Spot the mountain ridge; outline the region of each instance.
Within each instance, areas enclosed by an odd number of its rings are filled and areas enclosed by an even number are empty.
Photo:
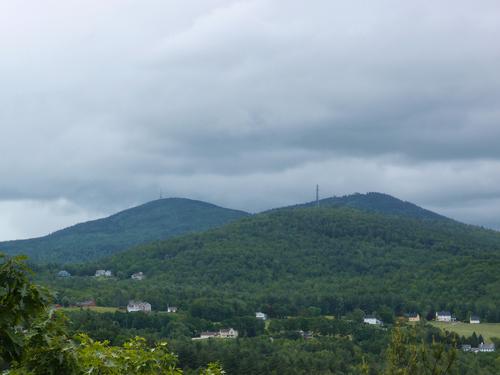
[[[152,201],[121,211],[107,217],[76,224],[41,237],[29,239],[0,242],[0,250],[12,255],[23,253],[29,256],[31,260],[37,262],[52,261],[66,263],[83,261],[101,258],[126,249],[153,241],[164,240],[174,236],[203,231],[224,225],[230,222],[251,215],[246,212],[222,207],[206,202],[184,198],[166,198]],[[383,193],[370,192],[365,194],[357,193],[340,197],[323,198],[319,202],[321,208],[345,207],[385,215],[415,218],[421,220],[453,221],[453,220],[413,204]],[[315,206],[316,202],[308,202],[300,204],[272,209],[261,213],[311,207]]]
[[[342,196],[336,196],[320,199],[319,204],[320,207],[348,207],[376,213],[387,214],[398,216],[412,217],[419,219],[442,220],[454,220],[419,206],[411,202],[402,200],[388,194],[377,192],[368,192],[364,194],[360,193],[355,193]],[[288,208],[314,207],[318,203],[315,201],[285,207]]]
[[[67,227],[44,236],[35,238],[0,242],[0,250],[10,255],[25,253],[32,261],[63,261],[64,263],[94,259],[147,242],[165,239],[177,235],[205,230],[222,225],[250,214],[242,211],[225,208],[206,202],[184,198],[166,198],[156,200],[118,212],[107,217],[80,223]]]

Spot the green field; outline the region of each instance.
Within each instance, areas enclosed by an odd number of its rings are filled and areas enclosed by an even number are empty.
[[[82,309],[90,310],[96,312],[100,313],[111,312],[115,312],[120,310],[119,308],[113,307],[92,306],[88,307],[64,307],[59,310],[61,310],[66,312],[79,311]]]
[[[476,335],[482,335],[487,342],[491,342],[492,337],[500,338],[500,323],[490,323],[472,324],[459,322],[455,323],[429,322],[434,326],[446,331],[455,332],[460,335],[468,337],[469,336],[476,332]]]

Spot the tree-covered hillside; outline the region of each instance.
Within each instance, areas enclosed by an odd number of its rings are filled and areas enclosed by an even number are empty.
[[[168,304],[179,306],[196,316],[218,320],[262,310],[274,316],[296,315],[309,309],[325,314],[342,315],[360,309],[367,313],[375,313],[386,320],[409,311],[417,311],[424,315],[443,309],[451,310],[459,319],[466,319],[470,313],[479,314],[484,321],[500,322],[500,233],[445,220],[427,220],[371,213],[348,208],[325,208],[289,208],[252,216],[205,233],[189,235],[138,247],[99,262],[68,268],[76,277],[63,280],[54,278],[55,268],[47,279],[59,292],[59,297],[72,301],[85,298],[96,298],[99,304],[115,306],[125,305],[129,299],[143,299],[152,303],[154,309],[164,310]],[[83,276],[93,274],[96,268],[109,268],[116,272],[117,279],[102,281]],[[146,273],[146,279],[140,282],[130,281],[130,274],[139,271]]]
[[[347,207],[354,208],[370,212],[392,215],[411,217],[420,219],[443,220],[450,220],[450,219],[431,211],[418,206],[410,202],[404,201],[387,194],[373,192],[363,194],[357,193],[339,197],[331,197],[319,200],[319,207]],[[316,206],[316,201],[294,206],[295,207],[312,207]]]
[[[83,261],[103,257],[136,245],[163,239],[182,234],[201,231],[220,226],[234,220],[247,216],[245,212],[223,208],[204,202],[186,199],[174,198],[157,200],[123,211],[106,218],[83,223],[58,231],[46,236],[34,239],[0,242],[0,250],[11,255],[22,253],[28,255],[32,261],[66,263]]]

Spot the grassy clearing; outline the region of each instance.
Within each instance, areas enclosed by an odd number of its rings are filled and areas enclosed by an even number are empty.
[[[500,338],[500,323],[490,323],[472,324],[459,322],[455,323],[429,322],[434,326],[446,331],[455,332],[460,335],[465,337],[471,336],[475,331],[477,335],[482,335],[486,342],[491,342],[492,337]]]
[[[91,306],[87,307],[65,307],[61,308],[62,311],[69,312],[76,311],[80,311],[81,309],[88,310],[100,313],[121,311],[119,310],[121,309],[114,307],[110,307],[94,306]]]

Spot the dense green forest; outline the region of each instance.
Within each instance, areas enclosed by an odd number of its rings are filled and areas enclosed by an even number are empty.
[[[223,225],[231,221],[247,216],[245,212],[223,208],[204,202],[186,199],[174,198],[167,198],[154,201],[120,212],[109,217],[83,223],[58,231],[46,236],[32,239],[0,242],[0,250],[11,255],[24,254],[29,256],[31,261],[69,263],[100,258],[126,249],[132,246],[187,233],[198,232]]]
[[[271,320],[266,329],[261,322],[250,316],[215,323],[185,314],[170,314],[154,313],[150,314],[117,312],[113,313],[98,313],[87,310],[69,312],[72,333],[85,332],[96,340],[110,340],[112,345],[121,345],[137,335],[144,337],[151,343],[167,338],[170,347],[178,356],[178,364],[186,374],[197,374],[208,363],[216,361],[230,374],[395,374],[389,370],[389,349],[396,326],[376,327],[365,325],[356,320],[356,313],[344,319],[333,319],[329,317],[299,317]],[[457,351],[451,374],[484,375],[497,373],[500,369],[500,357],[498,353],[476,355]],[[415,327],[405,327],[406,331],[416,329],[418,339],[414,342],[424,342],[427,347],[437,342],[449,348],[458,347],[464,343],[475,345],[483,341],[482,337],[459,337],[454,334],[442,332],[432,326],[422,324]],[[237,328],[242,335],[236,340],[221,340],[191,341],[191,336],[207,329],[215,329],[229,326]],[[415,371],[407,374],[444,374],[447,372]],[[302,336],[301,331],[309,331],[313,337],[306,339]],[[411,346],[410,340],[406,340],[404,346]],[[500,339],[495,339],[496,344],[500,345]],[[401,365],[406,368],[408,363]]]
[[[12,255],[21,253],[29,256],[32,262],[45,263],[49,262],[70,263],[98,259],[134,246],[157,240],[163,240],[171,237],[188,233],[201,232],[205,230],[218,227],[235,220],[248,216],[247,212],[222,208],[208,203],[187,199],[169,198],[154,201],[120,212],[107,218],[81,223],[40,238],[0,242],[0,250]],[[403,201],[386,194],[376,193],[367,193],[328,198],[320,200],[321,207],[349,207],[371,212],[423,219],[448,220],[444,217],[408,202]],[[297,207],[311,207],[317,203],[313,202],[294,206]]]
[[[472,339],[442,332],[423,324],[408,326],[404,322],[384,327],[362,325],[354,319],[335,319],[321,316],[278,319],[274,319],[265,328],[260,321],[256,330],[243,332],[240,338],[227,340],[215,339],[194,342],[189,338],[177,334],[179,327],[207,323],[188,315],[165,316],[160,314],[128,313],[100,314],[82,310],[71,313],[69,319],[50,307],[51,297],[49,291],[33,283],[29,277],[29,270],[20,258],[7,259],[0,254],[0,306],[0,369],[4,375],[94,374],[105,375],[135,374],[206,375],[241,374],[332,374],[387,375],[401,374],[424,375],[470,374],[481,375],[497,373],[500,368],[500,359],[496,353],[482,353],[478,356],[457,351],[457,345]],[[162,340],[166,336],[170,337],[169,342]],[[303,329],[309,330],[306,337]]]
[[[416,311],[426,316],[443,309],[452,311],[458,319],[467,319],[471,313],[479,314],[484,321],[500,322],[500,233],[445,220],[423,220],[406,217],[377,214],[346,208],[290,208],[252,216],[204,233],[189,235],[141,246],[100,261],[66,267],[74,276],[70,278],[56,278],[57,266],[39,268],[39,278],[58,292],[58,303],[71,304],[84,299],[95,299],[100,306],[125,306],[130,298],[149,301],[155,310],[165,310],[168,305],[175,305],[200,317],[218,320],[235,316],[250,315],[259,309],[274,317],[294,316],[313,308],[321,313],[341,316],[356,309],[377,314],[388,322],[409,311]],[[99,268],[112,269],[116,278],[104,279],[89,277]],[[139,271],[145,272],[146,279],[137,283],[129,278],[131,274]]]
[[[448,219],[324,205],[319,207],[291,207],[250,216],[202,233],[189,234],[136,247],[100,260],[63,266],[72,277],[57,277],[61,265],[32,263],[35,280],[53,291],[53,302],[69,307],[80,301],[94,299],[99,306],[124,307],[131,299],[149,301],[153,308],[153,313],[99,312],[81,309],[71,309],[65,312],[68,322],[61,321],[66,339],[56,345],[72,345],[79,367],[91,364],[96,351],[102,350],[110,355],[126,355],[131,344],[139,357],[148,356],[155,346],[167,339],[170,352],[163,352],[168,361],[186,374],[211,373],[207,367],[218,362],[228,374],[399,374],[403,368],[409,374],[494,374],[500,371],[499,352],[472,354],[453,349],[464,343],[477,345],[484,340],[480,335],[461,337],[453,333],[442,332],[424,322],[438,310],[450,310],[461,321],[473,314],[479,315],[483,322],[500,322],[500,233],[458,223]],[[192,341],[201,331],[233,327],[239,331],[239,339]],[[419,312],[425,320],[415,327],[408,326],[399,318],[409,312]],[[361,323],[365,314],[373,314],[384,321],[384,325],[373,327]],[[94,277],[95,269],[112,269],[114,277]],[[271,320],[264,322],[255,318],[255,311],[267,312]],[[131,280],[131,274],[141,271],[145,274],[144,280]],[[178,314],[166,314],[166,306],[179,306]],[[439,371],[431,372],[434,365]]]

